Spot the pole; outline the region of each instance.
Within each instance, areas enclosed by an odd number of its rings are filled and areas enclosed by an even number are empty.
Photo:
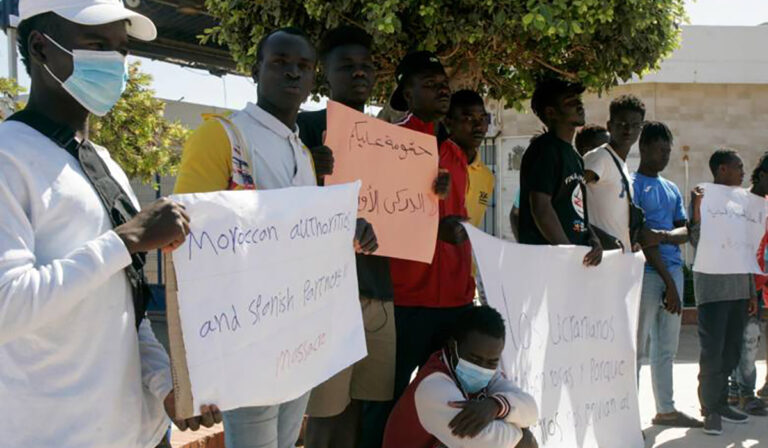
[[[17,37],[17,32],[15,28],[8,27],[6,35],[7,35],[8,58],[9,76],[13,80],[18,82],[18,60],[16,43]]]
[[[157,268],[157,283],[163,286],[163,255],[162,250],[157,249],[157,262],[156,264]],[[156,184],[155,197],[156,201],[162,197],[162,179],[159,174],[155,174],[155,180]]]
[[[684,183],[684,191],[683,198],[686,209],[687,214],[689,209],[689,194],[690,190],[689,179],[690,175],[689,166],[689,155],[690,147],[686,145],[682,147],[684,154],[682,159],[684,163],[685,174]],[[684,254],[685,262],[692,264],[692,262],[690,259],[689,244],[684,244]]]

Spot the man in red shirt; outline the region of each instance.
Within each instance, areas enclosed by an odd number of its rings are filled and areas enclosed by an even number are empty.
[[[471,274],[471,247],[461,222],[467,219],[465,200],[467,181],[467,159],[460,147],[449,139],[440,145],[440,169],[450,175],[448,194],[439,201],[439,213],[440,221],[434,257],[430,264],[391,258],[390,266],[394,295],[397,347],[394,398],[400,397],[410,381],[414,369],[426,362],[431,353],[442,345],[440,338],[445,327],[452,324],[460,313],[472,305],[476,286]],[[407,55],[399,64],[396,71],[398,86],[390,101],[392,109],[409,112],[399,125],[435,136],[436,125],[448,112],[450,105],[450,90],[446,73],[436,56],[430,52],[422,51]]]
[[[537,406],[533,398],[510,382],[498,369],[505,341],[505,327],[501,315],[493,308],[485,306],[470,309],[461,315],[447,344],[431,356],[395,407],[387,424],[383,448],[486,448],[530,448],[538,446],[527,428],[536,423],[538,417]]]

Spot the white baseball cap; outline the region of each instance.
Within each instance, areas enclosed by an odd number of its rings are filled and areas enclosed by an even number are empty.
[[[155,25],[149,18],[126,8],[121,0],[19,0],[19,17],[21,21],[43,13],[52,12],[72,22],[83,25],[91,26],[107,24],[123,20],[129,20],[128,34],[138,40],[149,41],[156,39],[157,33]]]

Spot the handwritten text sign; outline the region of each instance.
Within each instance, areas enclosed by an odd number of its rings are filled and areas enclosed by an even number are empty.
[[[766,199],[754,194],[745,189],[707,183],[700,186],[705,190],[701,205],[701,230],[693,270],[699,272],[713,274],[763,273],[758,264],[758,249],[766,228]]]
[[[505,319],[507,331],[506,342],[502,358],[505,371],[521,388],[536,398],[540,413],[539,423],[532,429],[541,447],[554,448],[643,447],[636,384],[635,340],[644,262],[642,255],[621,254],[617,251],[605,253],[601,265],[586,269],[581,262],[588,248],[522,245],[499,240],[467,225],[489,302]]]
[[[438,198],[434,195],[432,186],[438,172],[438,153],[436,140],[433,136],[396,126],[366,115],[333,101],[329,101],[327,112],[328,125],[326,143],[334,152],[334,174],[326,179],[326,184],[338,184],[362,179],[362,186],[358,203],[358,213],[374,225],[379,245],[376,255],[407,259],[429,263],[433,259],[438,223]]]
[[[174,200],[183,204],[191,218],[191,231],[185,244],[173,253],[178,289],[178,307],[195,410],[203,403],[216,403],[223,410],[245,406],[277,404],[300,396],[336,373],[365,356],[366,350],[358,291],[353,243],[359,183],[324,188],[304,187],[264,191],[234,191],[173,196]]]

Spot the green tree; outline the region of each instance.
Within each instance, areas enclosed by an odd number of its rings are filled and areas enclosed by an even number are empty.
[[[15,80],[10,78],[0,78],[0,120],[5,120],[9,115],[23,107],[23,104],[17,101],[18,96],[27,90],[20,86]]]
[[[136,178],[146,182],[151,182],[155,174],[165,175],[174,173],[180,161],[181,148],[190,131],[180,123],[167,120],[164,116],[165,103],[155,97],[155,91],[150,88],[152,76],[140,71],[140,62],[134,62],[129,67],[129,79],[126,90],[120,100],[110,112],[103,117],[90,116],[90,139],[108,149],[111,155],[127,174],[131,178]]]
[[[302,28],[316,41],[329,29],[340,24],[354,24],[366,29],[375,38],[375,53],[380,69],[380,80],[377,90],[378,99],[384,99],[392,89],[394,67],[398,60],[411,49],[426,49],[436,52],[453,76],[455,86],[482,88],[492,98],[505,99],[511,106],[530,96],[537,77],[555,74],[584,83],[593,90],[601,91],[637,74],[641,75],[658,67],[658,63],[676,47],[680,36],[679,24],[685,20],[684,0],[313,0],[281,1],[205,0],[206,7],[221,23],[207,31],[202,40],[211,39],[228,46],[240,68],[246,73],[255,60],[257,43],[265,32],[283,26],[292,25]]]
[[[165,175],[174,173],[180,161],[181,148],[190,131],[179,123],[167,120],[164,116],[165,103],[155,97],[155,92],[150,87],[153,77],[140,71],[140,62],[134,62],[129,67],[129,78],[125,92],[113,109],[103,117],[90,116],[89,125],[89,139],[107,148],[112,156],[130,178],[135,178],[147,183],[153,181],[155,174]],[[24,90],[12,79],[0,78],[0,118],[6,118],[3,114],[8,114],[20,109],[23,105],[15,100]]]

